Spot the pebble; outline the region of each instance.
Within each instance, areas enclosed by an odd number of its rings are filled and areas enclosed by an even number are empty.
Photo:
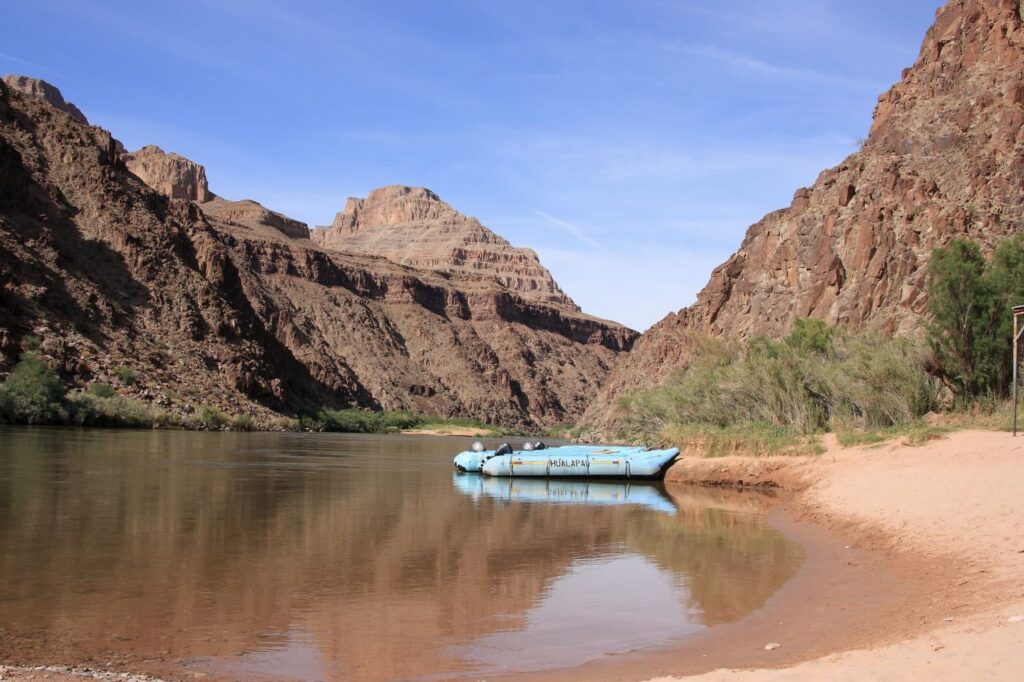
[[[1019,623],[1024,622],[1024,615],[1016,615],[1008,618],[1008,623]]]
[[[106,682],[112,682],[125,680],[129,682],[165,682],[164,680],[144,674],[121,673],[97,671],[87,667],[74,667],[57,665],[47,666],[34,666],[22,667],[9,665],[0,667],[0,679],[11,673],[43,672],[64,673],[87,679],[100,680]],[[31,674],[27,679],[35,679]]]
[[[772,642],[765,645],[765,650],[769,651],[781,648],[782,645],[780,643]]]
[[[955,620],[955,618],[953,617],[946,617],[942,620],[945,622],[951,622]]]

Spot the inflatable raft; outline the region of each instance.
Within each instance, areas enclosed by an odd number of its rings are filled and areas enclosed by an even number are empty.
[[[487,476],[516,477],[614,478],[619,479],[659,479],[679,454],[678,448],[655,450],[631,446],[611,446],[571,445],[547,448],[541,444],[515,452],[506,444],[493,451],[479,449],[476,443],[474,449],[461,453],[454,458],[456,469],[463,472],[480,472]]]

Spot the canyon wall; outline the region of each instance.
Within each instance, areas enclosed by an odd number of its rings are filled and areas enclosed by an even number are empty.
[[[546,426],[578,417],[620,354],[628,350],[637,334],[627,328],[582,314],[570,306],[542,301],[501,284],[494,277],[411,268],[381,257],[325,249],[310,242],[305,225],[250,202],[229,202],[210,193],[203,166],[151,146],[129,155],[107,130],[88,125],[35,93],[23,94],[0,84],[0,370],[9,370],[16,360],[20,339],[31,333],[42,338],[42,352],[69,383],[83,385],[96,380],[114,384],[119,391],[171,411],[186,413],[208,404],[232,413],[249,413],[265,424],[275,415],[326,406],[405,409],[524,427]],[[115,378],[119,367],[130,367],[139,378],[129,386]]]
[[[596,433],[614,433],[619,396],[656,385],[688,361],[693,333],[734,339],[785,335],[796,318],[811,316],[839,325],[866,326],[894,333],[919,333],[926,309],[925,270],[932,250],[959,236],[979,241],[988,252],[1003,238],[1021,232],[1024,215],[1024,34],[1021,3],[1014,0],[953,0],[938,11],[915,64],[903,72],[902,80],[879,98],[870,132],[861,149],[835,167],[822,172],[811,187],[797,189],[790,207],[769,214],[749,229],[738,251],[716,269],[694,305],[669,315],[639,338],[632,353],[620,362],[584,418]]]

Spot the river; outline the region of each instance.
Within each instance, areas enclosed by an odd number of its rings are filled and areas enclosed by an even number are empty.
[[[92,664],[102,668],[185,672],[224,678],[260,680],[435,679],[569,668],[613,654],[653,646],[740,619],[763,605],[800,567],[802,550],[764,520],[770,501],[758,494],[632,484],[494,479],[452,472],[451,457],[470,443],[470,438],[294,433],[215,433],[14,428],[0,427],[0,663]]]

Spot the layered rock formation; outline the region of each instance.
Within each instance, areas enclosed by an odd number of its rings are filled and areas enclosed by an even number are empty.
[[[566,306],[579,311],[578,306],[564,293],[531,249],[517,248],[473,218],[461,214],[428,189],[399,186],[390,186],[373,190],[365,199],[349,198],[344,209],[337,214],[331,226],[318,228],[312,233],[314,242],[331,249],[382,256],[405,265],[438,271],[492,277],[509,289],[529,299]]]
[[[1024,30],[1021,4],[1015,0],[953,0],[939,10],[915,64],[904,71],[902,80],[879,99],[870,133],[862,148],[839,165],[822,173],[812,187],[797,190],[790,207],[770,214],[749,229],[739,250],[715,271],[693,306],[667,317],[643,335],[632,353],[617,366],[585,420],[607,433],[615,422],[616,398],[628,391],[653,386],[688,360],[690,334],[708,334],[733,338],[785,334],[797,317],[814,316],[835,324],[866,325],[891,332],[916,332],[926,308],[924,285],[927,261],[933,249],[961,235],[979,241],[987,248],[1024,228]]]
[[[11,368],[25,333],[42,336],[44,353],[69,382],[113,381],[113,370],[124,364],[138,372],[134,395],[169,409],[187,412],[203,404],[256,415],[264,422],[274,414],[325,405],[400,408],[522,426],[554,424],[580,414],[619,354],[629,348],[636,334],[626,328],[520,295],[490,278],[416,270],[379,258],[321,249],[305,239],[299,225],[250,202],[220,202],[211,197],[202,167],[147,147],[126,161],[119,145],[106,130],[85,125],[38,97],[23,96],[0,85],[0,371]],[[137,175],[146,176],[166,197],[144,184]]]
[[[210,201],[215,197],[209,190],[204,167],[178,154],[165,152],[157,145],[148,145],[136,151],[123,156],[128,169],[149,186],[172,199],[184,199],[200,202]]]
[[[258,231],[262,231],[268,228],[293,239],[308,239],[311,234],[307,224],[266,208],[252,200],[229,201],[218,196],[202,204],[202,209],[205,214],[221,222]]]
[[[2,78],[3,83],[13,90],[25,95],[42,99],[54,107],[68,114],[81,123],[88,124],[87,118],[75,105],[66,101],[60,91],[52,85],[39,79],[20,75],[7,75]]]

